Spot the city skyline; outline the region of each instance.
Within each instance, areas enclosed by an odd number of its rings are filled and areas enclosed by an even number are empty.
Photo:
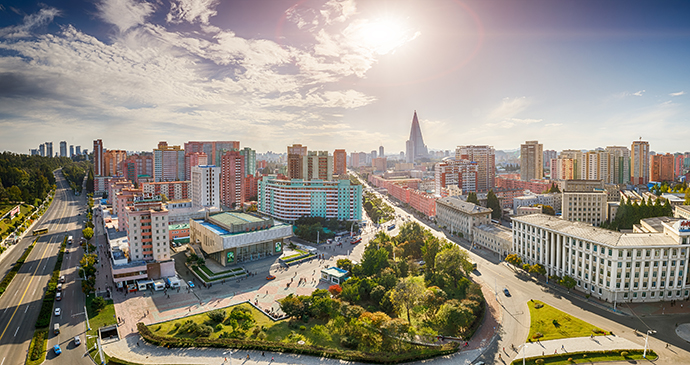
[[[177,0],[170,2],[105,0],[96,2],[47,1],[0,7],[0,80],[5,87],[0,92],[0,142],[5,150],[26,153],[49,138],[81,146],[107,134],[106,146],[132,151],[153,150],[159,141],[181,146],[186,140],[235,140],[259,152],[284,150],[285,146],[300,142],[315,150],[369,151],[383,145],[391,156],[405,150],[411,112],[420,112],[425,141],[430,150],[452,150],[461,145],[491,145],[497,150],[516,150],[526,140],[538,140],[549,150],[626,146],[642,137],[656,153],[684,152],[690,135],[687,103],[690,44],[689,5],[683,2],[594,2],[409,1],[404,3],[383,1],[272,1],[234,2]]]

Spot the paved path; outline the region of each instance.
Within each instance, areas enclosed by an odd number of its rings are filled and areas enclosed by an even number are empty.
[[[616,336],[607,335],[607,336],[584,337],[563,339],[535,342],[525,344],[524,356],[528,358],[537,356],[558,354],[588,351],[621,350],[636,349],[643,349],[642,346],[629,340]],[[509,349],[504,350],[508,356],[514,356],[513,360],[524,358],[522,348],[518,348],[517,351]]]
[[[265,352],[265,356],[261,356],[262,351],[253,351],[229,349],[203,348],[174,348],[170,349],[149,345],[138,336],[131,336],[122,340],[109,343],[103,346],[104,351],[110,356],[141,364],[223,364],[240,364],[244,365],[255,364],[270,364],[272,356],[274,359],[273,364],[299,364],[310,365],[323,364],[327,365],[350,364],[358,364],[354,362],[349,362],[336,359],[322,358],[304,355]],[[415,362],[421,364],[431,361],[435,364],[444,365],[468,365],[481,353],[481,349],[461,351],[448,356],[431,360]],[[245,359],[249,353],[250,359]]]

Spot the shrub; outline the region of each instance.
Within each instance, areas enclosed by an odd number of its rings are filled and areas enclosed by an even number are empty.
[[[226,314],[225,310],[221,309],[215,309],[208,312],[207,315],[213,322],[220,323],[224,321],[226,316]]]
[[[573,358],[571,357],[566,360],[571,363],[573,362]]]
[[[218,332],[222,330],[223,329],[223,325],[219,323],[215,326],[215,331]]]
[[[543,365],[544,363],[544,359],[539,358],[541,359],[536,359],[535,362],[535,364],[539,365]]]
[[[541,332],[537,332],[533,337],[534,339],[538,339],[544,336],[543,335]]]
[[[91,305],[92,309],[98,313],[106,306],[106,302],[104,298],[100,297],[96,297],[91,303]]]
[[[306,326],[302,325],[301,325],[299,329],[302,331],[306,331]]]
[[[558,326],[559,324],[557,319],[554,319],[552,322],[552,323],[554,326]]]
[[[358,345],[358,341],[355,339],[347,336],[343,336],[340,341],[341,346],[351,349],[356,349]]]
[[[213,327],[206,325],[198,325],[197,324],[195,333],[199,336],[202,337],[209,337],[213,331]]]
[[[622,351],[620,354],[621,356],[625,358],[626,357],[630,354],[626,351]]]
[[[539,309],[543,307],[544,305],[540,303],[536,303],[534,306],[535,309]]]

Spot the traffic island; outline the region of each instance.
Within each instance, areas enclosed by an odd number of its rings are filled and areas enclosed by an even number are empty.
[[[585,363],[589,364],[594,363],[614,361],[627,361],[633,363],[637,360],[643,359],[643,350],[635,349],[630,349],[626,350],[616,350],[598,351],[578,352],[525,358],[524,365],[560,365],[581,364]],[[652,361],[656,360],[658,356],[653,350],[647,350],[646,359]],[[523,359],[522,358],[511,361],[511,365],[523,365]]]

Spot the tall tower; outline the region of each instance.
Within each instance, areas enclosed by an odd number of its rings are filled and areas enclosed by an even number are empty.
[[[527,141],[521,145],[521,180],[528,181],[534,179],[543,179],[543,145],[538,143],[538,141]]]
[[[633,141],[631,148],[631,181],[633,185],[647,184],[649,181],[649,142],[640,140],[638,141]]]
[[[104,153],[105,151],[103,147],[103,143],[101,139],[96,139],[98,140],[94,140],[93,145],[94,170],[94,176],[105,176],[105,166]]]
[[[333,174],[336,175],[345,175],[347,168],[347,155],[345,149],[336,149],[333,154],[334,167]]]
[[[300,144],[293,144],[293,146],[287,146],[288,153],[287,160],[287,170],[289,179],[302,179],[304,178],[302,174],[303,168],[303,156],[307,156],[307,146],[303,146]]]
[[[414,160],[418,158],[427,157],[428,152],[427,147],[424,143],[418,119],[415,109],[410,133],[410,137],[406,143],[406,150],[407,162],[414,162]]]
[[[67,154],[67,142],[65,141],[61,141],[59,147],[60,145],[60,157],[68,157]]]
[[[476,183],[477,192],[487,192],[495,187],[495,151],[492,146],[484,145],[470,145],[466,146],[458,146],[456,150],[456,160],[469,160],[477,163],[477,185]]]
[[[220,200],[223,205],[232,209],[243,207],[246,188],[244,184],[245,162],[245,156],[238,151],[227,151],[221,158],[220,183]]]
[[[379,148],[379,157],[383,158],[384,156],[385,158],[384,151],[384,147],[381,145]]]

